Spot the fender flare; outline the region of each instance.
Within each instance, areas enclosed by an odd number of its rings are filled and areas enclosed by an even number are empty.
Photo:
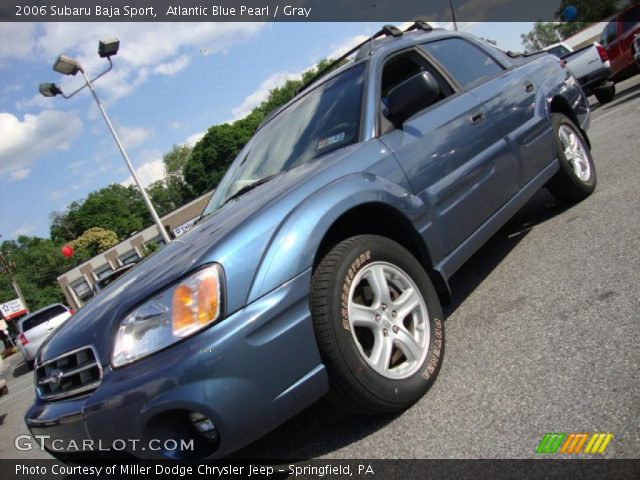
[[[391,181],[370,173],[355,173],[340,178],[316,191],[293,209],[281,223],[273,235],[262,257],[251,286],[247,300],[250,303],[305,271],[312,268],[315,255],[325,235],[332,225],[346,212],[360,205],[371,203],[381,203],[396,209],[411,221],[419,215],[423,215],[427,207],[421,199]]]

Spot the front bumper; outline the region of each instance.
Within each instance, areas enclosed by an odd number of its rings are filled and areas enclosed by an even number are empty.
[[[84,457],[104,455],[109,448],[140,458],[186,458],[219,457],[227,455],[265,434],[321,397],[328,391],[328,379],[317,349],[308,303],[308,297],[311,272],[307,271],[212,327],[182,342],[127,366],[113,370],[102,357],[104,368],[102,384],[88,395],[61,401],[45,402],[37,398],[26,414],[25,420],[32,435],[44,435],[46,449],[64,459],[66,450],[72,458],[78,445],[91,445]],[[175,451],[148,448],[150,440],[184,437],[185,433],[177,423],[186,411],[200,412],[211,419],[219,432],[220,442],[215,450]]]

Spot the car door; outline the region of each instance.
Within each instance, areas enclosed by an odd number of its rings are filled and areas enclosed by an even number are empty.
[[[511,149],[502,138],[484,103],[471,93],[460,90],[444,71],[435,66],[421,50],[417,49],[408,52],[403,52],[387,59],[382,70],[380,94],[383,104],[385,91],[417,71],[426,70],[436,78],[443,92],[439,101],[411,117],[396,129],[381,114],[380,139],[393,152],[409,180],[414,191],[430,208],[426,221],[429,227],[423,229],[433,257],[440,258],[451,252],[508,200],[518,189],[517,164]]]
[[[601,34],[600,43],[606,48],[610,63],[612,74],[615,74],[622,68],[624,60],[621,54],[620,46],[617,40],[618,36],[617,28],[619,23],[615,20],[608,23]]]
[[[634,63],[633,53],[631,49],[631,45],[633,42],[636,34],[640,32],[640,5],[633,6],[620,15],[620,20],[618,23],[618,43],[620,51],[621,63],[621,69],[628,67],[632,67]]]
[[[544,109],[536,110],[537,85],[534,81],[536,70],[543,67],[536,62],[528,62],[517,67],[507,68],[501,67],[495,58],[479,44],[461,38],[453,37],[426,43],[421,46],[469,92],[476,97],[487,110],[498,131],[511,147],[518,160],[518,170],[517,175],[520,188],[524,186],[553,161],[553,137]]]

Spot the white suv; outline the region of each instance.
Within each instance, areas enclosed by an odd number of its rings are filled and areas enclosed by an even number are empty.
[[[26,316],[19,322],[19,347],[29,367],[33,369],[33,362],[40,346],[53,331],[65,322],[74,312],[62,304],[52,304]]]

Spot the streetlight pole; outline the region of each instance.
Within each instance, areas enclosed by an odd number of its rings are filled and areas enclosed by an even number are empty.
[[[46,97],[61,95],[67,100],[85,88],[89,88],[127,166],[159,231],[161,236],[166,244],[170,243],[171,239],[164,227],[151,201],[141,183],[130,160],[128,155],[115,130],[103,106],[100,101],[93,84],[96,80],[104,75],[112,69],[113,65],[110,57],[117,54],[119,47],[119,40],[115,38],[100,41],[98,51],[100,56],[107,59],[109,63],[109,67],[92,79],[89,79],[79,62],[71,58],[64,55],[59,56],[53,67],[54,71],[67,75],[75,75],[80,71],[85,81],[85,85],[76,90],[69,95],[65,95],[57,85],[52,83],[46,83],[40,84],[39,89],[40,93]]]
[[[146,205],[151,214],[154,221],[162,236],[162,237],[166,244],[170,243],[171,240],[162,223],[146,191],[143,187],[138,177],[126,151],[117,134],[103,106],[100,101],[96,91],[92,83],[83,70],[80,70],[81,73],[96,102],[101,113],[128,168],[134,180],[140,191]]]

